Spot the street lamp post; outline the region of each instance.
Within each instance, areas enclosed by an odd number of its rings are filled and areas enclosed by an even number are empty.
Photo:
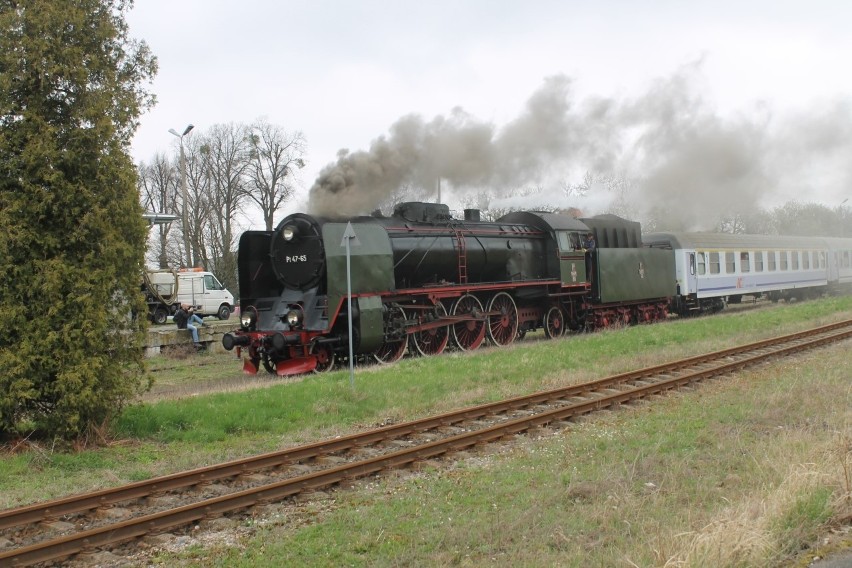
[[[187,267],[193,267],[192,253],[189,242],[189,235],[187,225],[187,185],[186,176],[185,155],[183,143],[183,137],[190,133],[194,126],[193,124],[189,124],[181,134],[170,128],[168,132],[179,138],[180,146],[180,175],[182,199],[182,207],[181,216],[184,245],[187,257]]]

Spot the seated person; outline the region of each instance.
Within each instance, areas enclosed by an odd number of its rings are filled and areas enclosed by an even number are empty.
[[[173,319],[179,330],[180,329],[188,329],[191,333],[195,347],[200,349],[201,345],[199,339],[196,323],[201,326],[205,326],[201,317],[194,313],[193,308],[186,304],[181,304],[180,308],[174,314]]]

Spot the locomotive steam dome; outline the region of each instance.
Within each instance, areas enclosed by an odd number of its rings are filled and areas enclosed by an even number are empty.
[[[288,288],[303,290],[315,287],[321,282],[325,267],[325,255],[321,233],[321,227],[318,220],[308,215],[297,213],[287,217],[280,222],[272,236],[270,247],[270,254],[273,270],[279,282]]]

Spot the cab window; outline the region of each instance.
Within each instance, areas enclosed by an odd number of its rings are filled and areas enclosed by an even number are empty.
[[[213,275],[205,275],[204,278],[205,290],[222,290],[223,288],[221,284],[217,281]]]
[[[559,231],[557,233],[558,242],[560,250],[565,251],[572,251],[581,249],[580,243],[579,234],[575,232]]]

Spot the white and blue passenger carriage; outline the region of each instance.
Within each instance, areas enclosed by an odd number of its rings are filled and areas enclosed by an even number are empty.
[[[728,302],[737,303],[745,294],[756,297],[764,296],[772,300],[812,297],[826,292],[829,288],[852,283],[852,270],[848,266],[849,253],[852,248],[852,239],[830,239],[819,237],[801,237],[707,233],[651,233],[642,238],[647,247],[672,249],[674,253],[677,284],[677,295],[674,301],[674,310],[683,315],[699,312],[721,310]]]
[[[848,238],[825,238],[828,248],[828,253],[827,258],[829,270],[828,279],[833,290],[844,291],[849,291],[852,287],[852,239]]]

